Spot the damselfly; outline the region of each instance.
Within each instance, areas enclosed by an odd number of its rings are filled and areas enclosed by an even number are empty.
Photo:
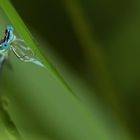
[[[2,62],[3,64],[4,60],[8,58],[8,55],[11,50],[17,57],[19,59],[22,61],[26,62],[30,62],[42,67],[44,67],[44,65],[36,58],[34,52],[30,49],[32,48],[28,47],[24,40],[17,38],[15,34],[14,35],[14,30],[13,26],[7,26],[5,30],[5,34],[3,39],[0,42],[0,67],[2,67]]]

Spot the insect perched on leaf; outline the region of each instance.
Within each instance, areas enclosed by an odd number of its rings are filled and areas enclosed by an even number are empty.
[[[0,68],[1,68],[4,62],[8,57],[9,50],[10,51],[12,51],[17,57],[19,59],[22,61],[26,62],[30,62],[40,66],[43,67],[45,66],[36,58],[34,53],[31,49],[31,48],[28,47],[24,40],[20,39],[18,39],[14,33],[14,29],[13,26],[7,26],[5,30],[5,34],[3,39],[0,42]]]

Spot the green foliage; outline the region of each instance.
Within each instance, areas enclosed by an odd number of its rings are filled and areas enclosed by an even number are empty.
[[[57,7],[53,12],[64,16],[62,21],[58,20],[61,24],[56,25],[51,16],[50,17],[50,23],[55,24],[55,28],[61,26],[62,32],[67,33],[62,35],[63,39],[61,45],[61,36],[56,31],[47,29],[49,25],[39,20],[41,17],[37,16],[37,26],[44,29],[43,30],[42,36],[31,33],[25,25],[16,11],[8,0],[0,0],[0,21],[1,19],[0,33],[4,29],[7,24],[11,24],[15,27],[16,33],[20,38],[24,39],[27,44],[35,53],[37,58],[44,64],[46,68],[42,68],[31,63],[25,63],[18,60],[16,56],[11,53],[7,62],[4,67],[0,77],[0,99],[1,103],[0,108],[0,139],[7,140],[84,140],[130,140],[139,138],[138,133],[133,133],[136,129],[131,123],[127,109],[127,101],[124,103],[124,99],[128,91],[132,89],[134,80],[139,74],[139,70],[132,74],[132,68],[122,60],[130,58],[124,55],[125,50],[129,54],[133,50],[137,50],[137,48],[133,49],[127,49],[125,42],[128,38],[136,40],[139,39],[130,35],[129,37],[126,36],[127,32],[133,34],[133,31],[127,30],[134,24],[131,23],[125,27],[125,21],[116,27],[118,31],[105,30],[106,26],[99,24],[100,20],[104,17],[108,18],[104,23],[110,20],[111,14],[113,13],[117,15],[115,9],[106,9],[106,5],[110,7],[110,0],[107,5],[96,1],[71,0],[62,0],[62,3],[56,1],[56,3],[47,3]],[[50,49],[53,45],[59,48],[59,45],[67,49],[72,46],[64,46],[68,44],[77,46],[73,49],[73,53],[67,56],[63,53],[64,57],[68,60],[76,55],[75,66],[79,65],[79,70],[73,70],[69,63],[65,63],[56,52]],[[34,5],[36,13],[42,12],[37,10],[38,5]],[[28,10],[28,6],[34,2],[25,2]],[[102,13],[98,8],[101,4],[104,15]],[[50,35],[46,40],[44,36],[47,35],[47,30]],[[114,29],[112,26],[116,24],[110,22],[110,28]],[[136,61],[131,63],[131,66],[135,67]],[[133,95],[129,94],[126,98],[129,98]],[[100,17],[96,16],[93,18],[95,14],[100,15]],[[33,38],[32,34],[36,35],[36,38]],[[79,54],[75,54],[76,49]],[[125,70],[121,69],[122,65]],[[137,55],[135,59],[139,59]],[[49,41],[50,45],[45,40]],[[128,76],[131,72],[132,75]],[[15,0],[17,4],[19,2]]]

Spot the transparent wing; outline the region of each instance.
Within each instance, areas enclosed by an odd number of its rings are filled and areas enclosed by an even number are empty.
[[[37,59],[35,56],[34,52],[31,50],[32,49],[28,47],[24,40],[19,39],[15,39],[11,44],[11,48],[15,55],[22,61],[27,62],[31,62],[37,65],[44,67],[44,65],[38,60]]]

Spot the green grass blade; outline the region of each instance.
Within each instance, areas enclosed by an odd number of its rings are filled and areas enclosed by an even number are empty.
[[[62,85],[70,91],[70,93],[72,93],[75,97],[76,95],[72,90],[67,84],[62,77],[52,65],[47,58],[43,56],[40,52],[39,47],[39,43],[37,46],[36,44],[36,40],[34,39],[29,31],[22,20],[21,19],[14,8],[8,0],[1,0],[0,3],[1,8],[3,9],[6,15],[10,21],[13,26],[15,27],[16,31],[22,39],[24,39],[30,48],[35,52],[37,56],[45,66],[50,73],[55,77],[56,77],[56,79],[62,83]]]
[[[45,139],[54,140],[110,140],[128,140],[130,139],[127,135],[123,137],[119,136],[114,138],[112,134],[106,129],[107,127],[102,123],[103,119],[97,115],[95,110],[96,106],[94,106],[94,111],[95,115],[91,115],[90,110],[81,102],[77,98],[74,94],[71,88],[66,83],[56,70],[47,59],[43,56],[35,42],[36,42],[22,21],[9,1],[5,0],[0,0],[0,5],[8,19],[10,23],[14,26],[20,37],[24,39],[31,48],[33,49],[37,56],[43,63],[48,69],[44,69],[31,64],[24,63],[20,61],[12,54],[8,57],[12,66],[12,70],[9,70],[5,65],[2,77],[2,81],[1,85],[7,91],[5,92],[3,91],[4,98],[6,98],[8,102],[7,103],[6,110],[9,115],[11,119],[14,123],[23,139],[28,140],[47,140]]]

